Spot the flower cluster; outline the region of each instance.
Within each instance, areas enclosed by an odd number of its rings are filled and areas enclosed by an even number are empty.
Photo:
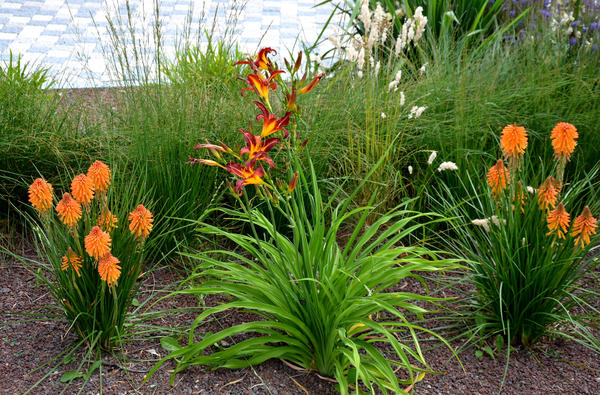
[[[79,232],[85,229],[82,219],[83,215],[92,216],[91,205],[96,197],[100,213],[93,223],[97,223],[83,239],[85,251],[97,265],[100,278],[110,286],[117,284],[121,269],[119,259],[113,256],[111,252],[111,231],[118,227],[118,218],[112,214],[108,207],[106,196],[111,180],[111,169],[101,161],[95,161],[88,170],[87,174],[79,174],[74,177],[71,184],[71,193],[65,192],[55,208],[60,221],[67,226],[73,238],[73,246],[69,246],[67,252],[62,258],[62,271],[71,270],[79,277],[83,262],[83,253],[79,240]],[[49,213],[53,203],[53,190],[52,185],[41,178],[37,178],[29,188],[29,199],[32,205],[45,220],[49,220]],[[152,215],[142,204],[129,215],[131,233],[142,242],[148,236],[151,229],[153,220]]]
[[[561,122],[556,125],[550,135],[557,163],[556,168],[556,177],[548,176],[537,190],[529,186],[525,188],[527,192],[537,194],[537,204],[540,210],[545,210],[548,230],[547,235],[554,235],[559,239],[565,239],[569,233],[574,239],[575,245],[582,248],[589,243],[591,235],[596,234],[597,224],[597,219],[593,217],[589,206],[585,206],[581,214],[571,223],[570,217],[560,196],[563,189],[564,169],[577,144],[578,133],[576,128],[568,123]],[[490,168],[487,174],[488,185],[494,198],[499,202],[505,190],[511,187],[512,202],[518,202],[522,208],[526,200],[526,196],[520,183],[515,181],[517,173],[520,169],[519,164],[527,146],[528,137],[525,128],[515,125],[507,125],[503,130],[501,136],[501,146],[505,159],[509,164],[508,169],[504,164],[503,159],[498,159],[495,165]],[[481,220],[475,220],[472,224],[487,227],[487,223],[475,222]]]
[[[262,164],[266,164],[270,170],[275,169],[275,164],[269,153],[283,140],[287,139],[290,134],[287,128],[292,123],[295,140],[299,142],[299,137],[295,133],[295,124],[292,117],[300,110],[296,103],[297,96],[310,92],[319,82],[325,74],[319,74],[314,77],[311,82],[307,83],[306,74],[300,79],[295,77],[302,63],[302,51],[292,63],[285,60],[288,72],[291,77],[291,86],[287,85],[280,77],[287,72],[277,68],[270,56],[276,54],[275,50],[267,47],[260,50],[256,56],[236,63],[234,65],[245,65],[250,68],[250,73],[244,77],[240,77],[248,86],[241,90],[242,97],[246,91],[252,91],[258,99],[254,103],[260,112],[254,118],[259,124],[260,134],[254,134],[251,121],[248,130],[240,129],[245,141],[245,146],[238,150],[234,150],[222,143],[217,144],[203,143],[197,144],[193,149],[209,149],[214,159],[202,159],[190,157],[190,164],[201,163],[211,166],[221,167],[236,177],[236,183],[232,188],[237,195],[241,197],[243,188],[248,185],[254,185],[260,193],[260,187],[265,187],[264,191],[266,196],[272,196],[271,191],[277,190],[276,185],[272,183],[268,174]],[[280,91],[278,103],[272,104],[271,98],[277,93],[278,86]],[[225,154],[235,159],[229,160],[224,159]],[[288,186],[279,190],[283,191],[293,189]]]

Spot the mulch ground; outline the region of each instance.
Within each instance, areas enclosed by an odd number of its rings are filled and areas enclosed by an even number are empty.
[[[149,394],[175,393],[180,394],[320,394],[337,393],[335,385],[312,374],[297,371],[278,360],[273,360],[251,368],[232,370],[225,369],[209,370],[198,367],[190,368],[176,376],[173,387],[169,382],[174,364],[167,363],[145,383],[141,385],[146,373],[160,356],[167,355],[157,339],[137,340],[127,343],[113,355],[103,355],[102,378],[96,371],[84,387],[82,379],[76,379],[68,387],[60,381],[66,371],[85,370],[77,367],[86,351],[84,347],[76,351],[71,361],[56,368],[53,359],[77,343],[77,338],[64,320],[46,318],[57,311],[50,308],[56,305],[46,290],[37,284],[34,275],[19,262],[6,258],[0,261],[0,379],[0,394],[23,393],[43,379],[30,393],[38,394],[75,393],[95,394],[101,391],[108,394],[138,393]],[[477,357],[472,347],[459,354],[464,370],[446,347],[431,347],[430,342],[424,343],[426,360],[442,375],[428,375],[415,386],[414,394],[485,394],[498,393],[506,369],[506,379],[501,393],[508,394],[600,394],[600,357],[574,342],[554,339],[543,339],[536,351],[517,349],[510,354],[510,362],[507,369],[505,355]],[[180,276],[173,269],[164,268],[151,272],[143,281],[138,298],[142,301],[149,297],[163,295],[160,290],[171,289]],[[163,300],[151,308],[156,311],[176,308],[200,306],[200,301],[191,295]],[[245,314],[228,314],[202,327],[206,331],[214,331],[249,319]],[[197,313],[183,312],[175,316],[158,316],[153,323],[164,327],[172,324],[185,325],[191,323]],[[408,282],[401,285],[404,291],[420,292],[417,283]],[[203,300],[208,306],[221,302],[218,296]],[[454,348],[459,348],[463,342],[459,340],[451,343]]]

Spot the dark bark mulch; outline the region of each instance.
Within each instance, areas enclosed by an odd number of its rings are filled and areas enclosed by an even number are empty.
[[[335,393],[335,385],[314,375],[294,370],[277,359],[251,368],[235,370],[221,369],[213,371],[197,367],[190,368],[175,377],[174,387],[169,385],[173,363],[167,363],[142,386],[141,382],[158,357],[166,355],[157,338],[127,342],[114,356],[105,354],[103,358],[101,389],[105,393],[188,393],[201,394],[214,393],[239,394],[270,393],[274,394],[303,393],[318,394]],[[51,312],[46,306],[56,305],[46,290],[36,284],[35,276],[18,262],[8,259],[0,267],[0,378],[0,393],[23,393],[50,371],[56,362],[42,366],[75,344],[77,340],[65,321],[44,318]],[[570,341],[544,339],[536,352],[518,349],[511,353],[503,394],[600,394],[600,357],[584,347]],[[473,347],[459,354],[464,371],[448,349],[442,346],[427,350],[424,355],[433,368],[445,374],[427,376],[415,386],[415,394],[484,394],[497,393],[500,389],[506,365],[506,356],[502,354],[493,359],[488,356],[477,358]],[[66,387],[61,378],[65,372],[76,370],[86,350],[82,348],[75,353],[72,361],[59,367],[34,389],[32,393],[47,394],[59,392]],[[173,284],[179,278],[173,270],[161,269],[146,275],[137,298],[142,300]],[[192,296],[164,299],[151,309],[156,310],[199,306],[199,300]],[[252,318],[242,313],[223,315],[201,329],[214,331]],[[174,316],[157,317],[154,323],[163,326],[191,323],[196,314],[189,312]],[[98,393],[100,389],[100,376],[96,371],[83,389],[83,393]],[[66,389],[65,393],[77,393],[84,382],[77,379]],[[404,291],[421,292],[417,283],[408,282],[400,285]],[[207,305],[218,303],[221,297],[210,297],[205,299]],[[25,313],[40,313],[35,321]],[[462,341],[454,341],[451,346],[459,349]],[[423,348],[431,348],[431,343],[422,343]]]

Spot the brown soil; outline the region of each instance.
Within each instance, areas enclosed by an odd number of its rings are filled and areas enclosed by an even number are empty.
[[[248,393],[297,394],[319,394],[336,393],[335,385],[312,374],[297,371],[276,359],[251,368],[236,370],[220,369],[213,371],[197,367],[191,368],[176,376],[173,387],[169,385],[173,363],[166,363],[146,384],[141,385],[146,373],[160,356],[167,355],[157,339],[138,340],[127,343],[113,355],[103,355],[102,377],[96,372],[84,387],[81,379],[74,380],[68,388],[60,380],[65,372],[76,371],[85,351],[83,347],[75,353],[72,361],[55,369],[56,362],[42,366],[77,343],[77,338],[69,329],[65,320],[47,318],[57,312],[50,308],[56,305],[45,289],[37,285],[34,275],[19,262],[9,259],[0,268],[0,390],[2,394],[22,393],[48,375],[31,393],[40,394],[52,394],[66,389],[65,393],[98,393],[101,388],[104,393],[143,393],[244,394]],[[600,393],[600,357],[584,347],[570,341],[544,339],[536,352],[518,349],[511,353],[503,393],[510,394],[586,394]],[[473,347],[459,354],[464,371],[446,347],[424,342],[422,347],[429,347],[424,356],[433,368],[445,374],[428,375],[414,387],[417,394],[483,394],[498,393],[506,365],[505,355],[476,358]],[[138,297],[140,301],[161,295],[158,291],[170,288],[178,281],[178,274],[165,268],[150,273],[144,280]],[[152,311],[199,306],[199,300],[190,296],[165,299],[153,307]],[[221,315],[202,329],[214,331],[249,319],[243,314]],[[189,325],[197,313],[189,312],[173,316],[157,317],[153,323],[165,327],[173,325]],[[404,291],[420,291],[416,283],[401,284]],[[213,305],[219,302],[221,297],[205,298],[206,305]],[[458,348],[463,344],[456,340],[451,346]]]

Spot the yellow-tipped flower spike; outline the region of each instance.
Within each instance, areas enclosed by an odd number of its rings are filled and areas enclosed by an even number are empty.
[[[109,234],[101,230],[100,226],[94,226],[89,234],[84,239],[85,248],[88,254],[95,259],[99,259],[109,252],[111,247],[111,239]]]
[[[153,217],[151,212],[142,205],[140,203],[136,209],[129,214],[129,219],[130,223],[129,228],[132,234],[137,238],[146,238],[149,234],[152,229],[153,225]]]
[[[72,195],[76,200],[85,205],[89,205],[94,196],[94,182],[91,178],[84,174],[80,174],[75,176],[71,184],[71,191]]]
[[[491,188],[491,191],[495,198],[498,199],[509,182],[508,177],[508,172],[502,160],[503,159],[498,159],[497,163],[488,170],[487,176],[488,184]]]
[[[558,238],[565,239],[565,235],[568,229],[570,221],[570,214],[566,210],[562,202],[557,205],[555,209],[549,212],[547,219],[547,224],[550,231],[546,234],[549,235],[555,232],[557,233]]]
[[[115,257],[109,252],[108,252],[99,260],[98,265],[98,272],[102,280],[107,282],[107,285],[110,286],[117,283],[117,281],[121,273],[121,268],[118,264],[120,263],[119,259]]]
[[[65,256],[62,257],[62,263],[61,270],[65,271],[69,268],[72,268],[76,273],[79,278],[80,274],[80,269],[82,266],[82,258],[73,251],[71,247],[69,247],[68,251]]]
[[[53,189],[52,185],[41,178],[37,178],[30,186],[28,192],[29,196],[29,200],[34,208],[41,213],[46,212],[51,209],[52,205],[53,195]]]
[[[575,241],[575,246],[579,245],[583,248],[585,245],[590,243],[590,236],[596,233],[597,224],[598,220],[592,216],[591,211],[587,205],[583,210],[582,214],[575,218],[571,235],[576,238]]]
[[[544,210],[545,209],[549,210],[555,207],[557,201],[557,197],[560,192],[561,188],[556,179],[552,177],[548,177],[540,187],[537,191],[538,195],[538,202],[540,209]]]
[[[62,198],[56,206],[56,210],[60,219],[68,226],[75,226],[81,217],[82,213],[81,208],[81,204],[77,200],[73,199],[69,193],[64,193]]]
[[[88,170],[87,176],[91,178],[94,184],[95,191],[100,193],[105,192],[110,184],[111,172],[110,168],[107,165],[100,161],[96,160],[90,167]]]

